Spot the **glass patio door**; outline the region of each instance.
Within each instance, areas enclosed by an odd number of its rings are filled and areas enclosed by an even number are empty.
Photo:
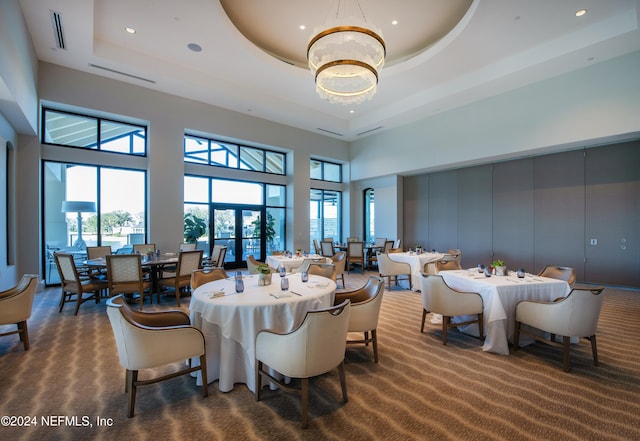
[[[258,208],[251,206],[213,206],[213,244],[228,246],[225,261],[225,268],[235,268],[246,267],[246,257],[250,254],[260,261],[264,257],[263,243],[261,236],[264,208]]]

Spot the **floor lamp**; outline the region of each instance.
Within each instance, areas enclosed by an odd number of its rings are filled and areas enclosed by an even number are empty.
[[[96,212],[96,206],[95,202],[85,201],[63,201],[61,211],[64,213],[72,213],[77,212],[77,219],[78,235],[76,240],[73,245],[75,248],[82,249],[86,249],[86,244],[82,237],[82,213],[87,212]]]

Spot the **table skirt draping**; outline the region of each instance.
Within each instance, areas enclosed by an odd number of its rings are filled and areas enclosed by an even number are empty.
[[[484,305],[484,317],[485,339],[482,350],[505,355],[509,355],[509,342],[513,342],[513,338],[515,323],[515,308],[518,302],[525,300],[552,301],[559,297],[566,296],[570,291],[570,287],[565,281],[554,279],[528,275],[525,279],[519,279],[515,276],[496,276],[487,278],[473,270],[458,270],[454,271],[441,271],[440,274],[448,285],[455,290],[467,292],[477,292],[482,296]],[[458,328],[463,332],[479,337],[479,328],[476,324]],[[521,339],[520,346],[527,344],[532,340]]]
[[[236,383],[245,383],[251,392],[255,390],[255,337],[261,329],[274,329],[280,332],[289,332],[299,325],[308,311],[332,306],[336,286],[334,281],[319,276],[311,275],[308,283],[302,283],[298,274],[289,275],[290,287],[288,297],[276,298],[269,294],[280,294],[279,277],[274,276],[272,285],[258,287],[256,275],[244,277],[245,291],[237,295],[234,291],[234,281],[227,279],[208,283],[193,291],[190,309],[191,324],[202,331],[205,338],[208,383],[219,381],[219,389],[223,392],[231,391]],[[218,298],[211,298],[211,293],[220,292],[222,287],[228,295]],[[197,373],[197,384],[202,385],[201,374]],[[193,358],[191,363],[197,366],[200,360]]]
[[[322,256],[316,254],[305,257],[300,257],[296,256],[290,257],[286,257],[278,255],[274,256],[267,256],[265,263],[272,268],[277,269],[284,265],[287,273],[291,273],[302,265],[305,259],[312,259],[316,260],[321,263],[331,263],[331,259],[328,259]]]
[[[433,253],[429,252],[418,254],[414,252],[405,252],[401,253],[389,253],[389,258],[394,261],[398,262],[409,263],[411,270],[411,279],[412,289],[415,291],[420,291],[420,284],[421,272],[425,271],[424,267],[426,264],[434,262],[442,258],[445,255],[441,253]],[[409,289],[409,284],[407,280],[400,279],[399,282],[400,286],[405,289]]]

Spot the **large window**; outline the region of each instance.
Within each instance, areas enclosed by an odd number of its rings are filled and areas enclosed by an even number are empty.
[[[281,175],[285,175],[286,171],[285,166],[285,154],[260,148],[240,145],[190,135],[184,135],[184,161],[194,163],[229,168],[262,172]]]
[[[43,184],[44,206],[43,223],[45,280],[47,284],[59,282],[53,254],[56,250],[71,253],[80,261],[86,259],[86,247],[100,245],[111,246],[113,252],[124,253],[131,252],[133,244],[146,242],[145,182],[145,172],[133,170],[47,161],[43,165]]]
[[[143,126],[95,117],[70,113],[44,108],[42,122],[42,143],[64,146],[90,149],[142,156],[146,155],[146,128]]]
[[[342,166],[339,164],[319,160],[315,159],[310,159],[310,178],[312,179],[333,182],[342,182]]]
[[[364,205],[363,209],[364,213],[363,219],[364,221],[364,226],[363,230],[365,233],[364,241],[367,243],[374,241],[375,237],[375,207],[374,188],[368,188],[364,190]]]
[[[341,235],[341,192],[315,189],[311,189],[310,194],[310,243],[315,239],[319,241],[326,238],[333,238],[334,242],[339,242]]]
[[[210,253],[214,245],[222,245],[227,247],[225,262],[226,266],[231,268],[243,265],[249,253],[260,260],[274,251],[285,249],[285,214],[286,195],[284,186],[263,183],[190,176],[185,176],[185,208],[185,241],[198,243],[196,247]]]

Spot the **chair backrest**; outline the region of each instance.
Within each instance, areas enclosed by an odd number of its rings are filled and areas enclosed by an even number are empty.
[[[364,243],[362,242],[348,242],[347,245],[347,254],[349,258],[357,258],[364,257]]]
[[[374,246],[380,247],[384,247],[385,243],[387,240],[387,238],[378,238],[376,237],[374,242]]]
[[[547,277],[566,281],[571,287],[574,284],[576,279],[576,272],[574,268],[561,266],[547,265],[538,275],[543,277]]]
[[[399,249],[401,246],[401,239],[396,239],[394,242],[393,247],[391,248],[395,249]]]
[[[141,264],[141,254],[124,254],[122,255],[107,255],[106,257],[108,282],[110,295],[112,296],[123,293],[133,293],[138,292],[141,296],[143,292],[143,276]]]
[[[359,238],[357,237],[347,237],[347,242],[355,242],[359,241]]]
[[[421,291],[423,307],[425,310],[447,316],[468,315],[475,314],[482,312],[483,304],[482,299],[478,293],[467,293],[454,290],[447,285],[441,275],[430,275],[425,273],[421,273]]]
[[[384,276],[391,275],[411,275],[411,267],[408,263],[400,262],[396,262],[391,259],[388,254],[382,253],[378,255],[378,265],[379,273]]]
[[[107,255],[112,254],[111,246],[88,246],[86,249],[88,259],[93,259],[102,258]]]
[[[197,244],[195,243],[181,243],[179,247],[179,251],[192,251],[196,250]]]
[[[55,253],[56,264],[59,272],[59,275],[63,285],[63,289],[66,284],[80,284],[80,280],[75,263],[74,256],[70,254],[62,253]]]
[[[0,292],[0,325],[13,324],[27,320],[31,314],[34,296],[38,286],[39,280],[39,276],[32,274],[24,274],[16,286],[7,290]]]
[[[384,290],[384,282],[381,277],[371,276],[359,294],[357,303],[352,297],[351,313],[349,323],[349,332],[363,332],[372,330],[377,328],[377,326]]]
[[[436,270],[437,272],[447,270],[457,270],[461,269],[461,265],[454,259],[448,260],[450,259],[444,259],[436,261]]]
[[[202,265],[202,260],[203,250],[195,250],[191,251],[184,251],[179,253],[178,263],[176,273],[180,278],[191,278],[192,271],[199,269]]]
[[[336,275],[342,274],[343,273],[345,269],[346,259],[346,253],[343,251],[338,251],[338,252],[334,254],[331,258],[332,261],[335,266],[336,270]]]
[[[227,272],[222,268],[216,267],[218,268],[214,268],[198,269],[193,271],[191,275],[191,279],[190,284],[192,290],[196,289],[200,286],[211,281],[224,279],[228,277]]]
[[[383,253],[387,254],[393,246],[394,241],[385,241],[384,248],[383,247],[382,253]]]
[[[211,252],[211,257],[210,259],[214,266],[221,267],[224,265],[224,260],[226,255],[227,247],[222,245],[216,244],[213,248]]]
[[[253,255],[249,254],[246,261],[249,274],[256,274],[258,273],[257,268],[259,265],[263,264],[263,262],[257,261]]]
[[[133,253],[146,254],[149,252],[155,252],[156,250],[156,245],[154,244],[134,244],[133,247]]]
[[[450,259],[455,260],[462,269],[462,267],[461,259],[462,253],[460,249],[459,249],[449,249],[447,255],[452,257],[450,257]]]
[[[558,335],[583,337],[595,335],[597,331],[597,326],[604,296],[604,287],[593,288],[573,289],[565,299],[554,304],[560,311],[554,312],[550,319],[556,318],[560,322],[564,323],[565,329],[556,329]]]
[[[324,263],[311,263],[308,267],[308,274],[318,275],[324,277],[329,278],[334,281],[336,281],[336,268],[334,264]]]
[[[278,335],[278,345],[260,345],[260,332],[256,340],[256,358],[262,359],[261,352],[267,352],[282,362],[282,366],[278,366],[277,370],[285,375],[296,378],[304,378],[320,375],[333,369],[344,361],[350,311],[350,302],[346,301],[338,305],[330,308],[309,311],[300,325],[290,333]]]
[[[325,256],[326,257],[332,257],[334,254],[334,249],[333,242],[330,242],[325,241],[321,242],[321,255]]]
[[[316,254],[320,255],[322,252],[322,251],[317,239],[313,239],[313,243],[314,249]]]

